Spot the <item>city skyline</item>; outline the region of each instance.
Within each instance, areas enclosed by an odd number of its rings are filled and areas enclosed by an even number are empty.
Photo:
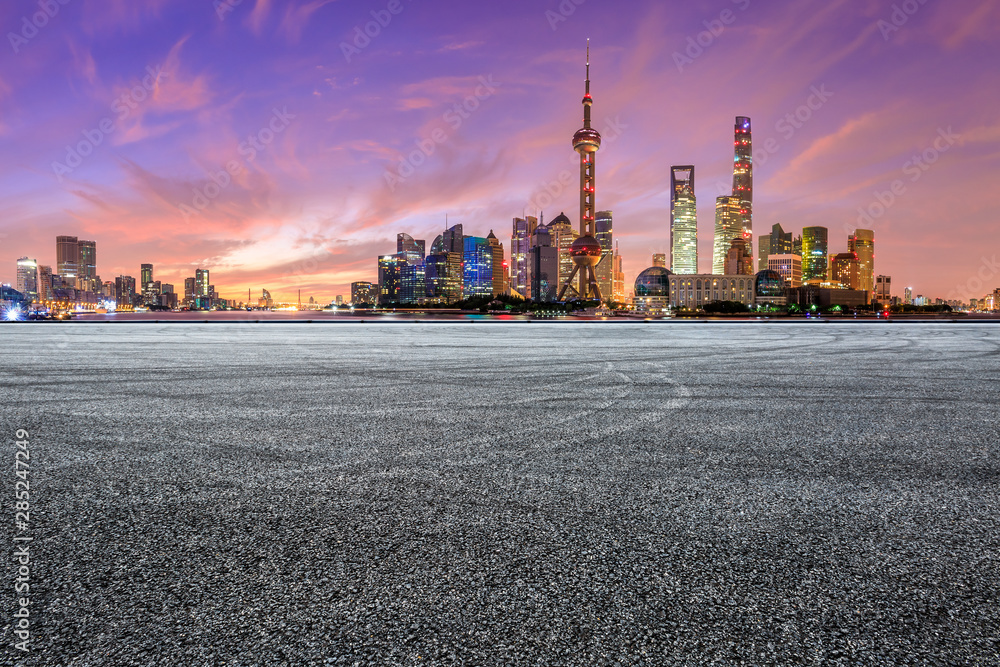
[[[920,6],[914,14],[893,18],[893,3],[832,3],[818,12],[802,2],[780,11],[741,1],[665,11],[649,2],[613,9],[600,3],[572,4],[573,12],[520,2],[504,9],[399,3],[395,13],[366,5],[258,1],[237,4],[222,12],[191,3],[70,3],[25,43],[14,43],[0,73],[0,141],[11,158],[0,173],[5,193],[0,280],[13,284],[15,261],[24,256],[53,267],[52,238],[61,234],[99,242],[99,273],[104,280],[137,273],[140,262],[153,262],[161,279],[178,285],[202,265],[221,277],[219,293],[236,297],[252,286],[291,301],[298,289],[324,300],[350,293],[351,282],[377,279],[371,258],[387,252],[400,229],[429,240],[443,229],[445,215],[479,236],[493,228],[508,249],[510,219],[569,211],[574,228],[578,186],[559,180],[580,158],[565,148],[569,120],[579,115],[581,44],[592,37],[595,95],[601,102],[593,124],[604,135],[599,208],[613,210],[628,285],[654,253],[670,253],[670,164],[697,166],[699,271],[710,270],[716,197],[732,192],[731,129],[734,116],[753,117],[756,238],[778,223],[791,230],[827,226],[831,257],[847,251],[847,237],[856,229],[872,229],[878,240],[877,274],[892,275],[894,285],[943,298],[978,298],[996,286],[968,289],[1000,235],[984,202],[1000,155],[1000,130],[989,112],[992,91],[977,68],[997,34],[997,9],[989,3]],[[90,136],[94,146],[69,173],[66,145],[78,146]],[[355,45],[356,30],[379,18],[384,24],[363,48]],[[16,32],[23,18],[16,7],[2,9],[0,23]],[[497,49],[511,35],[540,47]],[[697,105],[676,95],[682,90],[698,91]],[[762,73],[777,61],[781,76]],[[864,220],[858,208],[883,214]],[[931,98],[925,82],[939,80]]]

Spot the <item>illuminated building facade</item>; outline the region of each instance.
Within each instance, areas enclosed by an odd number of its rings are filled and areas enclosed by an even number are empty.
[[[826,280],[828,276],[828,231],[826,227],[804,227],[802,234],[802,241],[803,281],[818,279]]]
[[[488,297],[493,295],[493,252],[487,238],[466,236],[464,240],[463,269],[463,297],[466,299],[478,297]]]
[[[852,252],[840,253],[833,257],[831,264],[830,277],[831,281],[838,283],[845,289],[856,290],[861,289],[860,265],[856,253]]]
[[[579,236],[578,232],[574,229],[569,219],[564,213],[562,213],[546,225],[552,246],[558,250],[559,266],[558,286],[567,285],[574,270],[574,265],[570,252],[572,245]]]
[[[734,238],[743,238],[743,223],[740,200],[736,197],[730,196],[717,197],[716,204],[715,231],[713,249],[713,257],[712,274],[721,275],[725,273],[725,265],[728,253]]]
[[[400,293],[401,270],[406,263],[404,259],[397,254],[379,256],[378,261],[378,306],[399,303]]]
[[[787,287],[791,287],[796,288],[802,286],[802,259],[799,255],[791,254],[785,254],[779,255],[773,254],[768,257],[768,270],[773,271],[781,275],[785,282]]]
[[[773,254],[776,255],[784,255],[795,254],[793,250],[794,243],[792,233],[785,233],[780,224],[774,224],[770,233],[759,237],[758,270],[766,270],[769,266],[768,257]]]
[[[491,255],[492,292],[494,296],[508,293],[508,287],[506,265],[504,258],[504,248],[491,229],[486,239],[490,247]]]
[[[99,287],[96,269],[96,241],[78,240],[77,245],[78,279],[78,289],[94,292],[98,291]]]
[[[358,306],[364,305],[369,306],[375,306],[378,302],[378,286],[370,282],[361,281],[351,283],[351,305]]]
[[[533,301],[542,302],[552,302],[556,300],[560,283],[560,259],[558,247],[555,246],[548,226],[543,224],[538,226],[532,236],[529,254],[529,268],[530,288]]]
[[[596,215],[596,238],[601,248],[601,258],[595,269],[598,283],[602,296],[606,299],[610,299],[613,291],[613,270],[614,256],[613,233],[613,211],[599,211]]]
[[[37,261],[26,257],[22,257],[17,260],[16,267],[16,290],[22,294],[30,302],[34,302],[39,300],[38,271]]]
[[[136,286],[134,277],[128,276],[118,276],[115,280],[115,300],[118,308],[131,307],[135,303]]]
[[[735,119],[734,134],[734,163],[732,196],[738,199],[739,204],[742,235],[747,242],[748,251],[752,256],[752,242],[753,238],[752,219],[753,180],[752,175],[752,141],[751,118],[742,116]]]
[[[64,286],[69,287],[76,287],[79,270],[79,257],[78,238],[70,236],[56,236],[56,245],[57,272]]]
[[[397,236],[397,255],[401,255],[408,264],[415,265],[420,264],[425,258],[425,240],[416,240],[408,234],[400,233]]]
[[[667,268],[667,257],[665,253],[654,253],[652,256],[652,266],[654,267]]]
[[[612,300],[617,303],[625,303],[626,299],[625,286],[625,278],[622,258],[619,252],[616,244],[615,252],[613,257],[614,263],[612,294]]]
[[[53,301],[52,278],[52,266],[38,265],[37,281],[38,297],[41,302]]]
[[[670,275],[670,307],[677,308],[699,309],[710,303],[718,301],[736,301],[752,307],[754,302],[755,279],[753,275],[692,274],[694,275]]]
[[[635,280],[633,294],[633,309],[639,312],[652,315],[659,315],[666,314],[669,308],[670,280],[671,272],[663,266],[652,266],[641,272]]]
[[[697,215],[695,189],[695,167],[691,165],[671,167],[671,223],[670,227],[671,243],[671,269],[673,274],[696,274],[698,270],[697,227]]]
[[[864,290],[874,297],[875,286],[874,259],[874,232],[870,230],[858,229],[848,238],[848,250],[856,254],[859,262],[859,286],[856,288]]]
[[[531,246],[531,239],[539,225],[536,217],[527,216],[523,218],[514,218],[511,238],[510,281],[511,291],[526,299],[531,299],[529,271],[529,253]]]
[[[764,270],[757,273],[755,277],[755,292],[754,296],[756,305],[761,307],[766,305],[775,306],[784,306],[787,302],[786,287],[784,278],[775,271],[768,270]]]
[[[726,257],[724,274],[733,275],[751,275],[754,273],[753,268],[753,259],[749,252],[747,241],[741,237],[733,239],[729,250]]]
[[[399,302],[408,305],[421,305],[427,302],[427,293],[425,264],[423,260],[413,264],[405,261],[399,268]]]

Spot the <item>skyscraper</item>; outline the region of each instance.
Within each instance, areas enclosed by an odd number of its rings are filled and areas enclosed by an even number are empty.
[[[560,283],[560,260],[559,251],[554,243],[548,226],[540,224],[532,235],[529,253],[529,275],[531,287],[532,300],[539,302],[550,302],[555,301]]]
[[[759,246],[760,250],[759,255],[759,270],[763,270],[768,269],[768,256],[772,254],[777,255],[786,255],[793,254],[793,240],[791,232],[785,233],[780,224],[773,224],[770,234],[762,235],[759,239]]]
[[[875,289],[874,252],[874,232],[870,230],[857,229],[848,239],[848,251],[856,253],[859,264],[859,289],[869,292],[869,300],[874,299]]]
[[[369,306],[373,306],[377,304],[378,298],[378,290],[377,285],[373,285],[371,282],[359,281],[351,284],[351,302],[352,306],[358,306],[362,305]]]
[[[406,262],[398,254],[378,256],[378,305],[385,305],[399,302],[400,296],[401,269]]]
[[[732,239],[730,248],[727,253],[724,275],[751,275],[754,273],[752,256],[747,252],[748,246],[746,239],[740,237],[736,237]]]
[[[569,277],[560,289],[558,299],[562,300],[567,290],[572,287],[576,297],[583,299],[594,298],[601,300],[602,296],[595,269],[601,260],[602,247],[595,237],[596,185],[596,154],[601,146],[601,134],[591,126],[591,109],[593,102],[590,92],[589,64],[589,39],[587,50],[585,93],[583,100],[584,114],[584,126],[576,132],[573,138],[573,147],[580,156],[580,206],[579,237],[573,243],[569,250],[569,255],[574,267]],[[573,279],[578,276],[577,285],[572,285]]]
[[[848,252],[835,255],[831,261],[830,278],[833,282],[839,282],[845,289],[856,290],[860,289],[860,265],[857,254],[853,252]]]
[[[601,247],[601,258],[596,268],[597,279],[602,295],[605,299],[611,299],[613,280],[613,256],[614,252],[613,239],[613,211],[599,211],[596,215],[596,237]]]
[[[816,226],[804,228],[802,234],[802,249],[803,281],[818,279],[826,280],[828,276],[828,228]]]
[[[557,294],[560,287],[567,284],[574,271],[574,265],[570,254],[571,246],[579,236],[577,231],[573,227],[569,219],[563,212],[546,225],[552,246],[558,250],[559,273],[557,283]]]
[[[525,218],[514,218],[511,241],[511,290],[526,299],[531,298],[529,272],[529,253],[532,236],[538,226],[538,219],[527,215]]]
[[[209,270],[197,269],[195,273],[195,281],[196,299],[200,297],[211,297],[210,280],[210,274]]]
[[[400,232],[397,236],[397,254],[401,254],[406,261],[412,265],[416,265],[422,262],[425,257],[425,240],[416,240],[408,234]]]
[[[626,298],[625,289],[625,279],[622,258],[618,251],[617,242],[613,258],[614,264],[612,294],[612,300],[617,303],[624,303]]]
[[[16,267],[16,290],[25,296],[30,302],[39,301],[38,274],[38,268],[37,261],[27,257],[23,257],[17,260]]]
[[[464,241],[463,272],[463,297],[467,299],[477,297],[486,297],[493,296],[493,251],[488,239],[481,237],[467,236]]]
[[[724,275],[726,259],[734,238],[743,238],[743,233],[740,201],[737,197],[729,196],[717,197],[716,204],[715,235],[714,236],[712,273],[718,275]]]
[[[78,240],[77,245],[78,267],[78,288],[86,291],[95,292],[99,290],[96,268],[96,241]]]
[[[118,309],[130,308],[134,305],[136,290],[136,286],[134,277],[128,276],[118,276],[115,281],[116,289],[116,303]]]
[[[734,143],[735,151],[732,195],[739,199],[741,224],[743,235],[748,243],[748,251],[752,256],[752,196],[753,190],[752,167],[752,144],[751,121],[750,117],[736,117],[735,122]]]
[[[891,276],[880,275],[876,277],[875,301],[876,301],[882,304],[887,304],[891,303]]]
[[[502,245],[491,229],[487,237],[487,241],[490,247],[491,253],[492,293],[495,296],[507,293],[507,285],[504,257],[504,249]]]
[[[143,263],[140,268],[140,286],[143,291],[147,290],[148,285],[153,282],[153,264]]]
[[[79,270],[79,257],[78,238],[70,236],[56,236],[56,245],[57,273],[67,287],[76,287]]]
[[[695,169],[693,165],[671,167],[671,271],[675,274],[696,274],[698,269],[697,228],[697,221],[695,187]]]
[[[190,277],[184,279],[184,304],[189,306],[193,304],[197,294],[197,290],[195,278]]]
[[[654,253],[652,256],[652,267],[666,268],[667,264],[667,259],[665,253]]]
[[[47,266],[39,265],[37,275],[37,285],[39,301],[44,302],[53,301],[52,278],[52,271],[51,266]]]

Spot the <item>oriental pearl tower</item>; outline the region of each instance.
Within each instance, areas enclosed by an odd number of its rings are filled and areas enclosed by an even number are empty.
[[[603,300],[597,279],[595,268],[602,258],[602,247],[594,235],[595,225],[596,154],[601,145],[601,134],[591,127],[591,107],[593,102],[590,92],[589,65],[589,40],[588,40],[586,66],[586,91],[583,99],[584,113],[584,127],[576,132],[573,138],[573,149],[580,154],[580,235],[571,246],[569,252],[575,266],[572,272],[560,289],[558,300],[562,301],[567,289],[572,289],[577,298]],[[574,285],[574,280],[578,275],[578,284]]]

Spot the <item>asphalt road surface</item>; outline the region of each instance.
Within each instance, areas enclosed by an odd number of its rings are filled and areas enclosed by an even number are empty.
[[[2,601],[6,665],[385,665],[1000,664],[1000,426],[1000,326],[954,324],[475,324],[11,324],[0,329],[4,442],[4,543],[14,545],[15,431],[26,429],[30,445],[30,652],[14,650],[16,560],[8,547]]]

